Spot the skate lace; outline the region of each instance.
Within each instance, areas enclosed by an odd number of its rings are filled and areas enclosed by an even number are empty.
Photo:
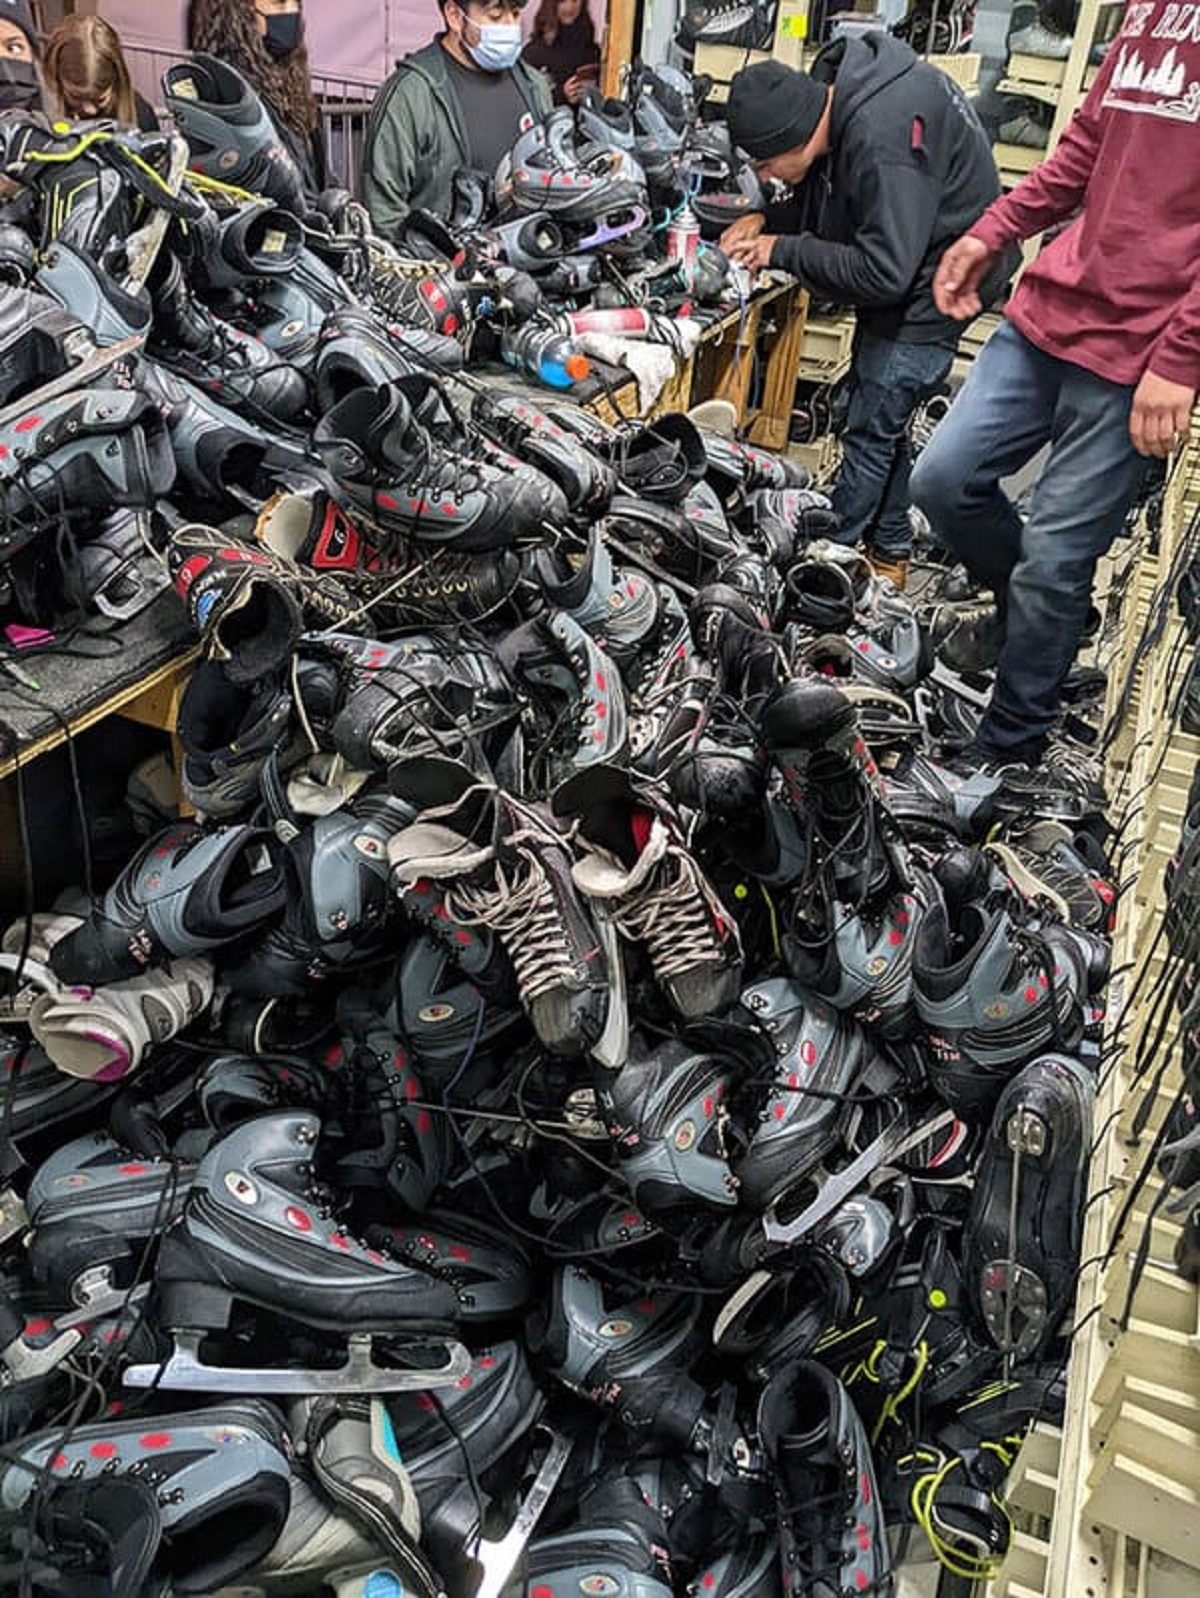
[[[498,859],[494,868],[494,885],[454,884],[446,890],[446,905],[451,914],[464,924],[485,926],[496,932],[515,968],[521,999],[527,1003],[577,978],[576,968],[564,930],[563,919],[547,873],[536,851],[541,836],[530,828],[511,833],[505,843],[517,857],[509,867]]]
[[[797,1536],[784,1571],[784,1589],[806,1594],[811,1584],[825,1578],[840,1579],[846,1562],[841,1529],[848,1508],[845,1492],[834,1489],[806,1498],[802,1504],[793,1504],[781,1500],[779,1506],[781,1517],[798,1515],[811,1524],[815,1513],[824,1513],[824,1521],[818,1533],[803,1532]],[[877,1580],[852,1590],[866,1594],[892,1592],[890,1577],[886,1570]],[[870,1551],[869,1546],[861,1551],[865,1554]]]
[[[723,955],[713,931],[714,918],[721,927],[724,923],[718,911],[710,911],[698,867],[687,854],[672,845],[662,869],[624,900],[612,917],[620,930],[631,940],[645,944],[656,974],[661,979],[682,975],[702,963],[719,963]],[[673,876],[665,877],[673,866]]]

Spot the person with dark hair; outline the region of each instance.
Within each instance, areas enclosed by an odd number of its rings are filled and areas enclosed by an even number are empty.
[[[471,167],[491,177],[504,154],[510,149],[525,117],[538,120],[553,108],[548,78],[522,60],[521,0],[439,0],[444,27],[431,43],[403,58],[376,98],[368,128],[363,171],[364,197],[375,228],[383,238],[396,238],[410,209],[422,209],[444,217],[449,214],[455,170]]]
[[[149,104],[134,89],[118,33],[102,18],[93,14],[74,14],[64,19],[47,39],[43,59],[44,76],[55,109],[70,120],[112,120],[125,127],[150,132],[158,130],[158,120]]]
[[[44,87],[40,69],[40,42],[28,0],[0,0],[0,111],[41,111],[44,107]]]
[[[904,587],[911,547],[909,481],[913,462],[907,428],[915,407],[938,391],[952,365],[961,327],[934,304],[932,277],[943,250],[973,216],[1001,193],[988,137],[959,86],[899,40],[882,31],[836,40],[823,48],[805,73],[771,59],[751,66],[733,77],[727,108],[730,136],[750,156],[760,180],[773,180],[791,194],[771,230],[762,212],[740,218],[721,237],[722,249],[753,271],[769,265],[793,274],[821,298],[856,308],[856,323],[841,470],[832,495],[845,543],[864,543],[877,572]],[[1006,263],[1000,262],[988,288],[999,291]]]
[[[586,88],[598,75],[600,52],[593,21],[586,0],[541,0],[523,56],[525,63],[548,73],[553,85],[555,104],[577,104]]]
[[[327,166],[319,109],[312,89],[305,41],[302,0],[190,0],[187,22],[188,49],[213,55],[237,69],[259,94],[281,138],[299,168],[307,196],[314,202],[327,184]]]

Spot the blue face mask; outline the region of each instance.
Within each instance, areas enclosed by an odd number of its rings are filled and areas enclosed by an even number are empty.
[[[511,69],[519,59],[523,44],[520,23],[498,24],[487,23],[479,25],[480,41],[473,45],[463,38],[464,45],[478,66],[485,71],[500,72]]]

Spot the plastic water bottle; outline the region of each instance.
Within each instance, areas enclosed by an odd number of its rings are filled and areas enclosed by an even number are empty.
[[[505,330],[501,339],[501,355],[507,364],[536,378],[551,387],[565,389],[586,379],[590,372],[590,364],[571,338],[556,327],[534,321],[520,327]]]

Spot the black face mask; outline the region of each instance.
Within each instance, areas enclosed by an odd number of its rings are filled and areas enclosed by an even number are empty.
[[[270,15],[265,18],[266,30],[263,42],[268,54],[277,60],[284,60],[298,48],[301,40],[302,18],[300,13]]]
[[[0,111],[40,111],[42,107],[41,86],[36,67],[32,61],[0,57]]]

